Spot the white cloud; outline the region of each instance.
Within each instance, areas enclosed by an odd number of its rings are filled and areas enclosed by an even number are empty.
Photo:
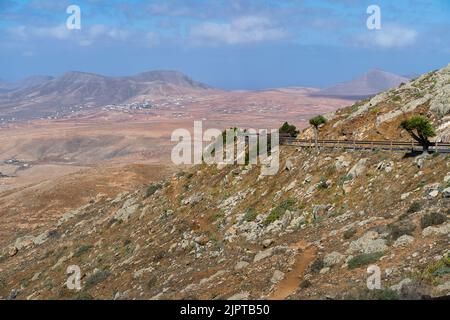
[[[286,36],[286,32],[282,28],[278,27],[268,18],[256,16],[245,16],[233,20],[228,23],[222,23],[208,22],[192,27],[190,31],[190,34],[194,41],[204,44],[216,44],[223,43],[231,45],[246,43],[251,43],[275,40],[283,38]]]
[[[85,46],[91,45],[95,41],[101,39],[126,40],[130,34],[128,31],[99,24],[87,27],[80,30],[69,30],[65,25],[61,25],[48,27],[34,27],[20,26],[11,28],[8,30],[10,34],[16,38],[23,40],[28,40],[34,38],[47,38],[60,40],[64,40],[68,39],[76,42],[80,45]]]
[[[415,30],[407,28],[402,26],[396,25],[383,25],[380,30],[369,30],[363,35],[357,38],[357,42],[364,45],[368,46],[372,46],[374,45],[383,48],[400,48],[410,46],[416,43],[418,34]]]

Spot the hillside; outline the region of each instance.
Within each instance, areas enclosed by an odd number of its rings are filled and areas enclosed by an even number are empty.
[[[404,77],[380,70],[371,70],[365,74],[353,80],[334,85],[334,86],[320,90],[316,95],[327,97],[336,97],[356,99],[362,99],[379,93],[398,86],[403,83],[409,82],[409,79]]]
[[[85,108],[100,107],[110,104],[120,104],[137,101],[150,100],[169,96],[173,97],[197,93],[206,91],[209,87],[193,80],[179,72],[171,71],[152,71],[128,77],[109,77],[96,74],[72,71],[55,78],[50,78],[43,82],[43,77],[29,78],[25,84],[12,91],[0,95],[0,116],[11,118],[26,119],[50,116],[57,114],[67,114]]]
[[[449,236],[450,232],[450,157],[445,154],[416,158],[403,153],[376,150],[348,151],[337,149],[321,150],[320,155],[311,149],[281,146],[281,168],[277,175],[262,177],[260,166],[213,166],[201,165],[186,169],[145,187],[113,197],[102,194],[92,194],[90,201],[73,210],[63,211],[45,224],[22,229],[18,236],[5,239],[0,246],[0,298],[17,299],[94,299],[392,299],[440,297],[450,294]],[[347,131],[354,127],[355,137],[398,137],[396,123],[405,114],[422,113],[430,115],[442,134],[449,123],[447,113],[449,67],[423,76],[401,87],[328,115],[329,123],[322,128],[322,136],[344,138]],[[66,289],[67,269],[71,265],[78,265],[82,273],[82,290],[78,292]],[[382,290],[367,290],[367,267],[374,264],[380,268]],[[378,118],[389,119],[391,128],[378,125]],[[402,105],[396,104],[397,96],[401,97]],[[309,129],[301,134],[307,137]]]
[[[450,65],[442,69],[425,74],[414,80],[365,100],[359,102],[351,106],[326,114],[328,122],[321,130],[323,137],[338,139],[356,139],[389,140],[393,139],[402,140],[410,140],[408,134],[398,129],[400,122],[413,114],[420,114],[428,117],[437,129],[438,135],[433,140],[450,142]],[[306,130],[302,136],[307,137],[313,136],[311,130]]]

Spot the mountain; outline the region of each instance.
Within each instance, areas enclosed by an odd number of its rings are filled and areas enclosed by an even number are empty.
[[[370,70],[369,72],[357,78],[350,81],[341,83],[319,91],[315,95],[319,96],[336,97],[358,99],[362,99],[371,96],[394,87],[398,87],[402,83],[406,83],[410,79],[380,70]]]
[[[28,87],[40,84],[46,81],[53,79],[54,78],[50,76],[46,76],[36,75],[38,76],[34,76],[28,77],[18,82],[13,83],[7,82],[0,80],[0,94],[12,91],[19,89]]]
[[[173,71],[152,71],[126,77],[111,77],[90,73],[72,71],[55,78],[35,77],[26,79],[16,89],[0,95],[0,115],[18,118],[26,118],[39,117],[70,112],[75,107],[99,107],[110,104],[118,104],[136,101],[149,100],[163,97],[180,96],[195,93],[203,92],[211,88],[194,80],[179,72]]]
[[[280,170],[273,176],[261,176],[261,165],[196,165],[132,191],[111,196],[104,193],[92,194],[88,188],[89,199],[71,211],[63,208],[56,217],[33,224],[26,219],[39,192],[24,198],[21,207],[10,210],[21,223],[11,224],[13,235],[0,243],[0,299],[182,299],[249,300],[284,299],[425,299],[448,296],[450,292],[450,253],[448,244],[450,231],[450,162],[447,154],[414,157],[405,155],[405,151],[321,149],[318,153],[305,148],[280,145]],[[400,131],[397,124],[403,117],[415,114],[428,115],[439,129],[438,136],[449,126],[450,66],[427,74],[400,87],[327,115],[328,121],[320,130],[322,138],[344,138],[353,130],[357,138],[377,138]],[[67,289],[67,267],[76,265],[81,271],[81,291]],[[69,190],[75,191],[79,179],[72,177]],[[368,284],[378,284],[379,288],[368,288]],[[302,136],[310,133],[309,129],[302,132]]]
[[[329,122],[321,130],[322,134],[331,139],[387,140],[409,140],[409,136],[405,131],[397,130],[402,120],[411,115],[418,114],[427,116],[437,129],[437,135],[435,139],[450,142],[450,69],[450,65],[441,69],[425,74],[412,81],[406,82],[402,85],[361,101],[349,107],[338,110],[325,115]],[[303,135],[312,137],[313,132],[309,128]]]

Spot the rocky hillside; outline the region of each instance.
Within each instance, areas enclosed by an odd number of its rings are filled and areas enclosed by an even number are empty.
[[[63,214],[57,223],[22,235],[3,248],[0,260],[0,296],[4,298],[33,299],[54,298],[163,299],[274,298],[278,299],[345,298],[386,298],[430,296],[442,296],[450,293],[450,279],[448,254],[450,227],[450,158],[441,155],[427,159],[419,168],[413,158],[404,158],[402,153],[324,151],[319,155],[312,151],[282,148],[283,169],[276,176],[262,177],[257,166],[228,166],[224,168],[201,166],[176,174],[169,179],[132,193],[124,193],[113,199],[98,193],[87,205]],[[369,292],[366,287],[367,264],[376,264],[381,268],[383,290]],[[65,289],[66,270],[69,265],[78,265],[83,273],[81,292]]]
[[[439,141],[450,141],[450,65],[442,69],[425,74],[412,81],[390,90],[377,95],[369,99],[361,101],[351,106],[326,115],[329,121],[321,131],[323,136],[328,138],[343,139],[406,140],[410,139],[407,133],[398,129],[400,122],[409,116],[416,114],[424,115],[431,119],[437,130],[438,134],[435,139]],[[306,130],[304,136],[308,137],[312,136],[312,130]]]
[[[374,150],[345,151],[338,149],[321,150],[318,155],[315,150],[281,146],[281,170],[274,176],[260,176],[260,166],[196,166],[131,193],[123,193],[113,199],[103,194],[93,194],[89,203],[68,212],[61,212],[59,221],[18,234],[0,247],[0,298],[11,299],[90,299],[95,298],[118,299],[386,299],[440,297],[450,294],[450,261],[449,257],[450,225],[450,156],[443,154],[414,158],[403,153]],[[441,129],[446,123],[449,68],[420,77],[415,81],[330,115],[321,135],[343,138],[352,127],[355,137],[394,137],[396,123],[407,113],[427,113]],[[66,288],[67,267],[78,265],[82,273],[82,288],[79,292]],[[367,290],[368,265],[377,265],[381,272],[381,290]]]

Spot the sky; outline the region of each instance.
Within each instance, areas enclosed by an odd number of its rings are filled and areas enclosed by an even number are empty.
[[[16,81],[31,75],[59,75],[72,70],[96,73],[111,76],[123,76],[156,69],[178,70],[197,80],[212,86],[225,89],[259,89],[292,86],[324,87],[353,78],[375,68],[403,75],[416,75],[443,67],[450,63],[450,0],[278,0],[164,0],[130,0],[0,0],[0,80]],[[371,4],[380,7],[381,29],[369,29],[366,24],[372,13],[366,12]],[[80,29],[69,29],[66,24],[71,15],[66,10],[71,4],[80,7]]]

